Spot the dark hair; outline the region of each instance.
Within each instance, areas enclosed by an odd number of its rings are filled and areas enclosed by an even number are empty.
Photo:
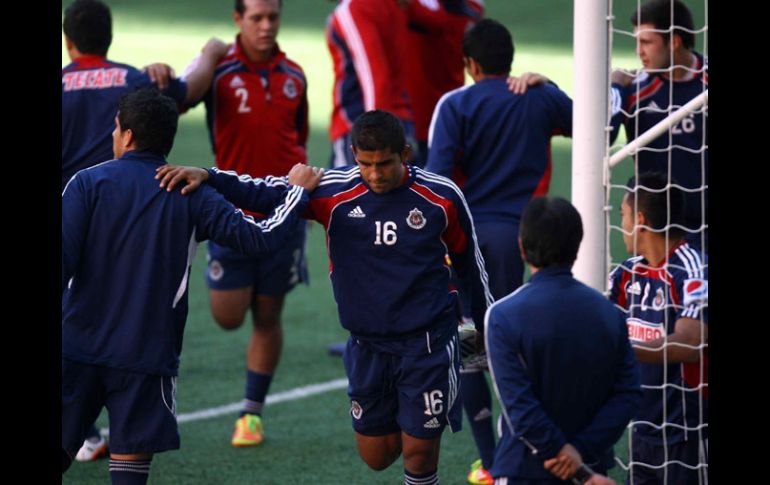
[[[99,0],[77,0],[65,9],[65,15],[63,23],[63,30],[65,34],[73,43],[80,53],[106,56],[112,39],[111,24],[111,14],[109,8]]]
[[[514,54],[514,46],[510,32],[500,23],[491,19],[483,19],[466,32],[463,41],[463,53],[465,57],[471,58],[480,64],[484,74],[493,75],[504,75],[510,72]]]
[[[666,227],[675,224],[684,225],[685,217],[685,198],[682,190],[674,187],[668,187],[669,183],[667,176],[660,172],[649,172],[640,174],[636,177],[631,177],[627,184],[628,192],[625,196],[634,214],[641,212],[648,221],[646,225],[656,232],[662,233],[667,230],[672,237],[679,238],[683,237],[685,231],[677,227]],[[671,184],[677,184],[672,177]]]
[[[118,120],[122,131],[132,129],[136,150],[147,150],[164,157],[169,153],[172,147],[178,123],[178,114],[175,102],[170,98],[160,93],[155,87],[140,89],[124,94],[119,101],[118,110]]]
[[[538,268],[553,266],[572,266],[577,257],[578,250],[583,236],[582,218],[576,209],[568,200],[558,197],[539,196],[532,199],[528,204],[523,213],[520,225],[520,237],[525,259],[528,263]]]
[[[235,0],[235,4],[234,9],[236,11],[241,15],[243,15],[245,11],[245,9],[244,0]],[[278,4],[279,10],[282,9],[282,0],[278,0]]]
[[[357,150],[372,151],[390,149],[391,153],[399,154],[404,150],[406,143],[404,128],[400,120],[395,116],[388,112],[380,110],[373,110],[364,113],[357,118],[353,125],[351,135],[352,144]]]
[[[688,7],[678,0],[673,0],[673,18],[672,15],[672,0],[651,0],[640,7],[638,11],[634,12],[630,19],[632,25],[637,26],[641,24],[652,24],[657,30],[667,30],[674,24],[674,28],[671,34],[661,33],[665,44],[668,45],[670,36],[675,34],[680,36],[683,45],[686,49],[690,50],[694,48],[695,36],[693,32],[694,26],[692,15]]]

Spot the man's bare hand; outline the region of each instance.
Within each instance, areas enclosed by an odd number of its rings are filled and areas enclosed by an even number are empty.
[[[314,167],[298,163],[293,166],[288,175],[288,180],[289,184],[302,186],[307,190],[312,192],[319,184],[324,172],[322,168]]]
[[[566,443],[554,458],[549,459],[544,462],[544,468],[560,479],[566,480],[574,475],[582,464],[582,458],[579,452],[571,444]]]
[[[531,72],[526,72],[519,76],[510,76],[507,80],[509,91],[515,94],[519,95],[523,94],[527,91],[528,87],[540,85],[549,82],[548,78],[540,74]]]
[[[166,89],[170,85],[170,80],[176,78],[175,72],[172,67],[164,63],[154,63],[146,66],[141,70],[146,73],[147,73],[151,81],[156,84],[161,91]]]
[[[204,182],[208,179],[208,172],[204,169],[196,167],[192,167],[178,166],[167,164],[156,169],[155,180],[161,180],[159,187],[164,188],[169,192],[180,182],[186,182],[186,184],[181,190],[181,194],[185,195],[194,191]]]
[[[615,69],[611,74],[611,83],[620,85],[623,87],[627,87],[636,76],[637,74],[637,70],[633,70]]]

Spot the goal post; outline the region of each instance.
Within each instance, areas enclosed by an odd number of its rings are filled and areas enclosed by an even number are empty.
[[[609,124],[610,24],[608,0],[574,0],[574,35],[573,39],[574,79],[571,192],[572,202],[580,213],[584,228],[584,235],[573,271],[576,278],[599,291],[605,291],[607,268],[607,231],[605,202],[606,194],[602,188],[607,185],[606,159],[609,136],[606,128]]]
[[[607,276],[615,268],[628,274],[616,280],[615,292],[622,292],[628,326],[645,331],[654,327],[656,334],[633,332],[632,344],[639,346],[662,338],[662,348],[675,348],[682,345],[669,338],[677,322],[692,309],[692,320],[700,320],[700,343],[685,346],[698,352],[697,362],[663,361],[661,377],[648,366],[641,382],[647,408],[630,422],[626,437],[616,444],[616,461],[621,470],[614,472],[615,478],[630,471],[630,482],[647,473],[662,473],[665,480],[696,471],[698,483],[708,483],[708,269],[708,51],[708,0],[680,0],[692,13],[692,22],[681,15],[681,6],[671,7],[671,19],[685,19],[669,27],[633,29],[631,15],[648,19],[640,24],[652,23],[646,0],[582,0],[574,2],[574,81],[572,167],[572,201],[583,219],[584,237],[573,270],[575,278],[608,295]],[[668,256],[650,266],[637,251],[636,240],[629,240],[628,219],[621,225],[620,205],[627,192],[626,181],[631,175],[641,176],[641,171],[663,171],[668,181],[665,185],[654,177],[643,179],[656,186],[642,188],[649,193],[682,193],[685,208],[694,199],[695,212],[700,212],[700,228],[691,213],[683,216],[681,204],[669,194],[665,202],[667,219],[646,229],[672,237],[684,237],[688,244],[672,247]],[[633,95],[627,87],[622,104],[618,92],[613,96],[610,81],[615,68],[634,72]],[[645,33],[660,33],[672,40],[678,31],[679,44],[665,40],[663,45],[671,48],[671,57],[665,58]],[[663,457],[636,448],[644,437],[656,436],[662,440]],[[696,455],[683,458],[669,450],[683,441],[700,445]],[[614,119],[619,141],[611,147],[611,119],[619,108],[625,115],[620,127]],[[702,288],[698,301],[681,297],[695,288]],[[659,413],[654,405],[656,392],[661,396]],[[632,142],[622,144],[626,127]],[[631,241],[635,249],[625,247]]]

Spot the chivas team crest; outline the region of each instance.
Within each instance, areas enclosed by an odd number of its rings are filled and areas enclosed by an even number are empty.
[[[363,412],[362,408],[358,402],[352,399],[351,404],[351,415],[357,420],[361,418]]]
[[[420,229],[425,226],[426,220],[421,211],[415,207],[412,211],[410,211],[408,216],[406,220],[409,227],[416,229]]]
[[[293,80],[289,78],[285,82],[283,88],[283,92],[288,99],[294,99],[297,95],[297,89],[296,85]]]

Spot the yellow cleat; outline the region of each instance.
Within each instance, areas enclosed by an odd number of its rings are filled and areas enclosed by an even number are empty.
[[[481,459],[477,459],[471,466],[471,470],[467,477],[468,483],[475,485],[494,485],[494,480],[490,473],[483,467]]]
[[[249,414],[244,414],[235,422],[235,429],[232,438],[231,443],[233,447],[246,447],[259,445],[263,440],[263,432],[260,416]]]

